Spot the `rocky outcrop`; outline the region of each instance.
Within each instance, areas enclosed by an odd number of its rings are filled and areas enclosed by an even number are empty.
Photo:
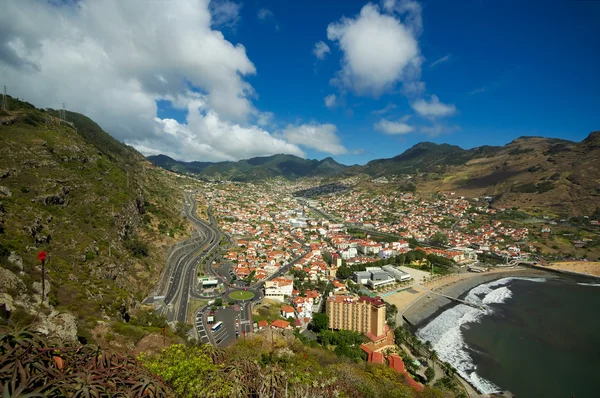
[[[118,229],[119,238],[122,240],[126,240],[132,236],[141,223],[141,216],[145,210],[143,206],[144,201],[141,196],[135,200],[137,201],[127,203],[122,209],[120,213],[115,216],[115,224]]]
[[[4,186],[0,186],[0,197],[3,196],[7,197],[11,197],[12,196],[12,192],[11,191],[8,187]]]
[[[6,292],[14,296],[13,292],[14,293],[26,293],[26,287],[19,277],[9,270],[4,268],[0,267],[0,292]]]
[[[66,205],[66,196],[70,191],[70,187],[63,186],[59,192],[54,194],[44,195],[39,196],[31,201],[33,202],[37,202],[41,203],[45,205]]]
[[[56,311],[52,311],[49,316],[39,312],[32,328],[35,331],[53,340],[70,343],[77,343],[77,324],[76,319],[72,314],[64,313],[59,313]]]
[[[35,244],[37,245],[50,243],[52,238],[50,234],[43,234],[41,233],[44,227],[41,217],[37,217],[33,224],[29,226],[25,226],[23,229],[32,237]]]
[[[36,294],[38,294],[41,298],[42,290],[42,283],[40,282],[33,282],[32,284],[32,288]],[[51,287],[51,285],[47,278],[45,281],[44,297],[44,301],[47,301],[48,295],[50,291]]]
[[[15,252],[11,252],[8,258],[8,261],[13,265],[18,268],[21,273],[23,270],[23,259]]]

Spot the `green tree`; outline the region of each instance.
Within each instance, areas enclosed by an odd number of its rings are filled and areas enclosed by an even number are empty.
[[[155,356],[150,357],[142,353],[138,358],[144,366],[153,373],[162,377],[181,397],[190,398],[202,396],[208,396],[227,397],[231,395],[232,385],[222,377],[218,366],[214,364],[204,347],[177,345],[171,345]]]
[[[425,377],[426,377],[428,382],[432,382],[435,376],[435,371],[433,367],[428,367],[425,371]]]
[[[328,316],[326,314],[322,313],[315,313],[313,316],[311,324],[312,325],[312,329],[315,333],[319,333],[324,330],[327,330],[329,322]]]
[[[223,305],[223,301],[222,298],[218,297],[220,298],[215,299],[215,301],[214,305],[218,307]]]
[[[444,234],[440,232],[436,232],[430,239],[430,243],[437,246],[443,246],[447,245],[448,241],[448,237]]]
[[[251,285],[255,279],[256,271],[254,270],[250,272],[247,278],[248,284]]]

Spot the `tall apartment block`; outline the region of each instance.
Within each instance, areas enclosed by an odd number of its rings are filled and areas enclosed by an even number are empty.
[[[388,328],[385,321],[386,317],[386,309],[385,304],[381,298],[377,297],[373,298],[369,297],[343,296],[330,296],[326,302],[326,313],[329,319],[329,329],[357,331],[363,333],[372,341],[376,341],[385,338]]]

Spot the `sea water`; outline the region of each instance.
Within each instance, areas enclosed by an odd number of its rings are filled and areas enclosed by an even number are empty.
[[[600,283],[581,283],[568,279],[525,278],[510,277],[479,285],[461,297],[469,302],[479,305],[482,309],[460,304],[445,310],[417,331],[417,335],[422,341],[429,340],[441,359],[453,365],[461,376],[483,393],[510,391],[518,397],[598,397],[598,379],[600,368]]]

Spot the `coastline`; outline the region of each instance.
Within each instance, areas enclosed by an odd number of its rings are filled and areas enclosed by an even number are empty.
[[[432,286],[431,290],[436,293],[428,293],[428,290],[422,290],[417,298],[408,305],[398,309],[404,323],[409,325],[411,329],[416,329],[429,321],[451,306],[456,305],[457,302],[445,297],[435,294],[439,293],[458,298],[463,298],[471,289],[482,284],[506,277],[533,277],[558,278],[561,276],[542,269],[537,269],[517,267],[515,268],[495,270],[487,273],[475,274],[468,274],[448,281],[437,286]]]

